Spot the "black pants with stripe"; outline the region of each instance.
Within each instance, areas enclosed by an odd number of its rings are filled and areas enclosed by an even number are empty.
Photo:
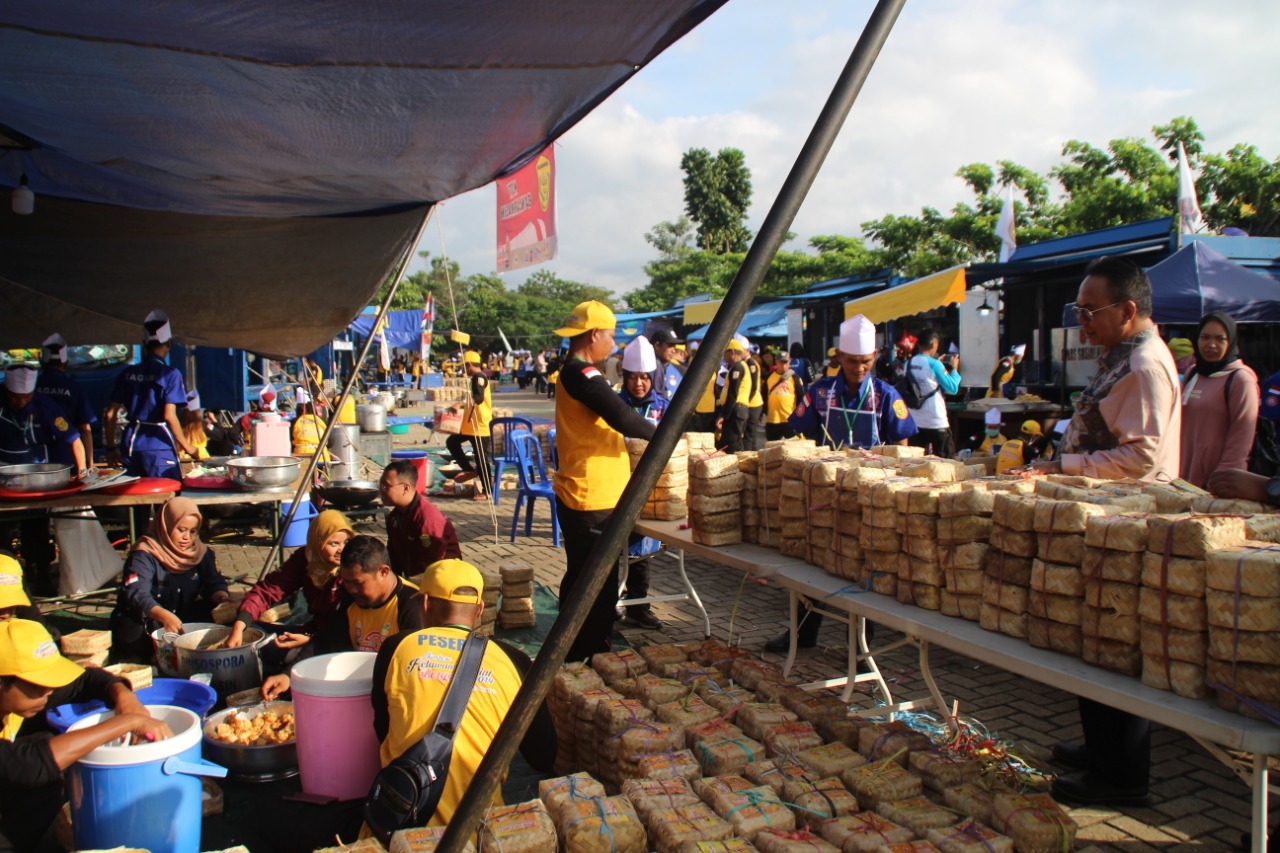
[[[557,510],[566,561],[566,570],[560,585],[560,598],[562,603],[579,581],[588,556],[599,540],[601,531],[611,516],[613,509],[585,511],[571,509],[557,496]],[[618,565],[615,559],[603,588],[590,607],[586,620],[571,646],[567,656],[569,662],[582,661],[597,653],[610,651],[618,597]]]

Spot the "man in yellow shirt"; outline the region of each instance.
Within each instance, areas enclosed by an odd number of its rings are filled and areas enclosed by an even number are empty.
[[[375,663],[371,698],[375,733],[381,742],[380,759],[384,768],[432,731],[465,642],[479,622],[483,607],[483,580],[477,568],[461,560],[449,559],[428,566],[422,578],[425,628],[393,635],[381,645]],[[489,641],[464,717],[453,740],[453,750],[442,796],[428,826],[447,825],[510,708],[531,663],[527,655],[499,641]],[[553,767],[556,750],[555,729],[545,705],[535,717],[521,744],[521,753],[534,769],[547,774]],[[500,788],[494,792],[494,805],[502,805]]]
[[[749,449],[746,438],[752,382],[745,363],[746,351],[743,343],[735,338],[730,340],[725,350],[724,359],[728,367],[725,383],[718,400],[717,425],[722,434],[722,441],[730,454]]]
[[[773,369],[767,377],[766,388],[766,416],[765,437],[767,441],[789,438],[795,434],[789,423],[789,419],[804,391],[804,387],[798,376],[791,370],[791,356],[784,350],[776,356]]]
[[[744,362],[750,379],[750,389],[748,405],[748,418],[744,434],[744,449],[753,450],[760,450],[759,429],[764,422],[764,373],[759,355],[759,346],[755,344],[748,344],[748,354]]]
[[[470,379],[470,395],[464,404],[453,406],[455,411],[462,410],[465,414],[459,433],[449,436],[445,441],[453,460],[463,469],[454,482],[466,482],[479,476],[480,486],[475,491],[474,499],[479,500],[487,499],[492,492],[491,484],[492,476],[486,451],[492,418],[492,403],[490,381],[481,366],[479,353],[468,351],[464,356],[464,368]],[[467,441],[471,445],[474,457],[474,464],[464,451],[464,445]]]
[[[616,319],[609,307],[595,300],[576,305],[566,325],[554,331],[556,336],[569,338],[569,350],[560,372],[555,413],[559,461],[554,480],[558,516],[565,548],[566,570],[559,589],[562,601],[578,582],[585,562],[618,502],[631,473],[624,437],[651,439],[656,427],[628,406],[612,389],[597,367],[613,350]],[[616,562],[568,654],[566,659],[579,662],[596,653],[611,650],[618,586]]]

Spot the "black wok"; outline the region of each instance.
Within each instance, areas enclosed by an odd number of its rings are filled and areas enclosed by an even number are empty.
[[[377,501],[379,497],[378,483],[366,480],[339,480],[329,482],[321,486],[316,486],[312,489],[327,502],[337,508],[350,509],[367,506]]]

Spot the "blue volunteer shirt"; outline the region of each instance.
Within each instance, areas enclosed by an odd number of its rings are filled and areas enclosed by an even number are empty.
[[[919,431],[900,395],[892,386],[869,375],[857,389],[849,389],[842,374],[819,379],[809,387],[788,421],[796,432],[832,448],[851,447],[867,448],[881,444],[893,444],[908,438]]]
[[[658,367],[651,373],[651,377],[653,385],[653,393],[666,401],[672,399],[683,377],[678,367],[671,363],[659,363]]]
[[[668,406],[668,402],[651,389],[648,395],[642,399],[635,399],[624,387],[618,394],[625,404],[645,418],[656,422],[660,421]]]
[[[121,449],[126,454],[133,451],[159,451],[176,449],[176,443],[164,421],[164,406],[169,403],[179,406],[186,405],[186,391],[181,372],[156,356],[146,356],[140,363],[127,368],[119,375],[110,401],[122,405],[131,423],[131,448],[128,441]]]
[[[80,435],[65,418],[57,404],[37,393],[21,410],[14,407],[0,393],[0,465],[28,464],[46,462],[74,464],[74,457],[70,446]]]
[[[87,395],[80,384],[65,371],[44,369],[41,373],[35,390],[57,403],[65,418],[73,425],[93,424],[98,420],[92,409]]]

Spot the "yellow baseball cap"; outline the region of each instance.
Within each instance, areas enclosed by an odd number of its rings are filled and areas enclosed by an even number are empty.
[[[833,358],[837,355],[839,351],[837,347],[832,347],[827,350],[827,355],[829,358]]]
[[[601,302],[592,300],[578,304],[573,310],[565,326],[555,330],[554,334],[563,337],[573,337],[595,329],[615,329],[617,325],[616,317],[610,308]]]
[[[726,351],[745,352],[745,348],[741,342],[736,338],[731,338],[725,348]]]
[[[19,619],[0,622],[0,675],[13,676],[42,687],[55,688],[66,686],[84,674],[84,669],[62,656],[47,630],[37,622]]]
[[[471,564],[459,559],[447,559],[433,563],[426,568],[419,584],[419,589],[428,599],[437,598],[458,603],[473,604],[481,604],[484,587],[483,577],[478,569]]]
[[[1043,434],[1041,426],[1037,421],[1031,420],[1025,420],[1021,426],[1021,431],[1028,434],[1039,436]]]
[[[22,570],[20,564],[12,557],[5,555],[0,555],[0,609],[21,606],[29,606],[31,603],[23,588],[22,581]]]
[[[478,352],[468,350],[464,353],[463,362],[469,364],[481,364],[481,358]]]

